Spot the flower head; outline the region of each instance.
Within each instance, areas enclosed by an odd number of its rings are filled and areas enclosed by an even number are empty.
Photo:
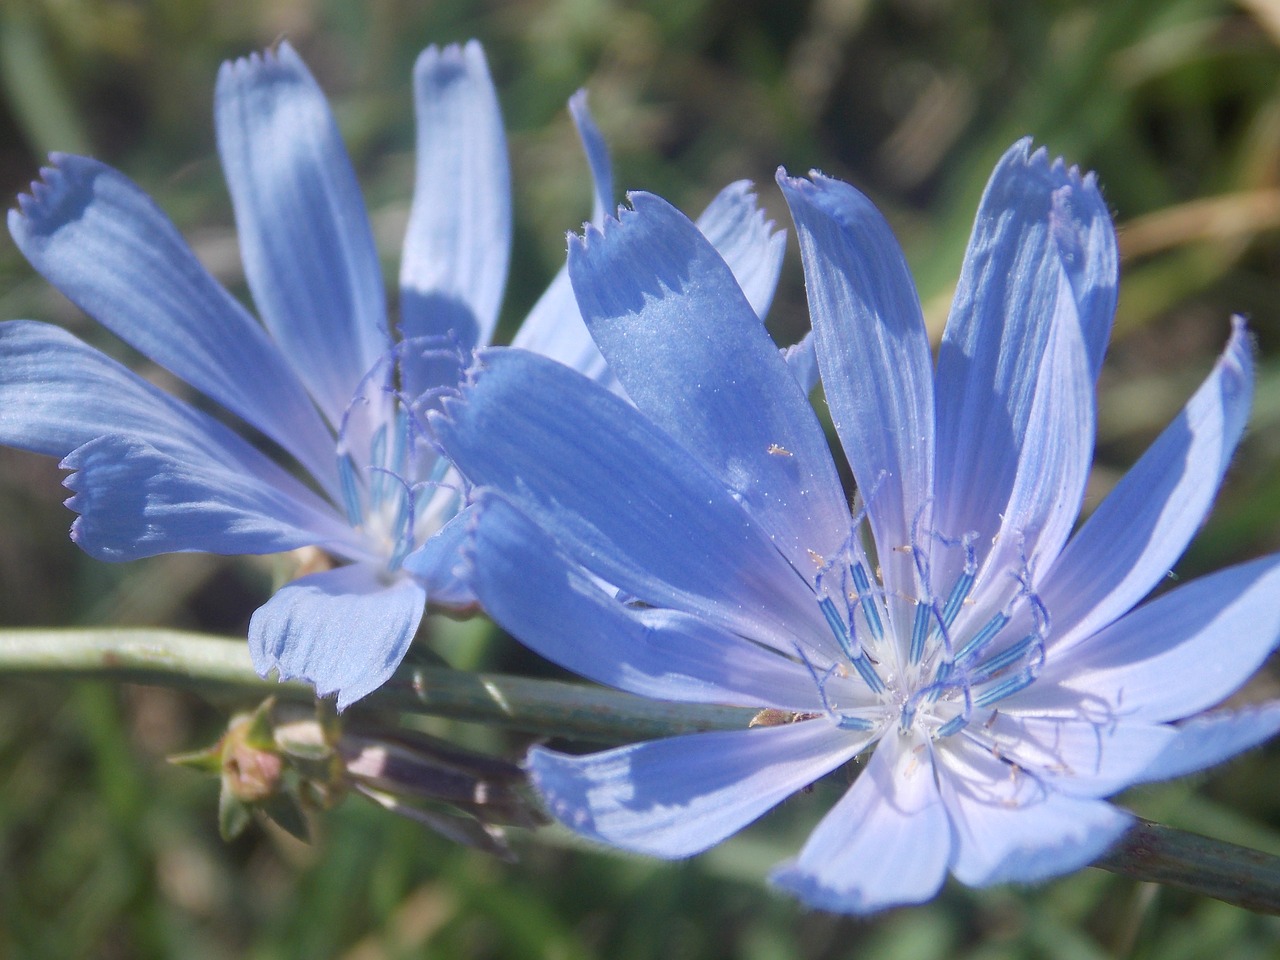
[[[1192,582],[1131,610],[1166,575],[1205,516],[1246,419],[1251,389],[1250,345],[1239,320],[1217,365],[1177,419],[1074,534],[1092,454],[1096,382],[1115,306],[1117,263],[1113,226],[1094,180],[1019,142],[999,162],[982,201],[936,368],[905,260],[885,221],[863,195],[836,179],[778,177],[798,230],[825,398],[859,491],[850,510],[817,417],[717,255],[673,208],[649,194],[570,248],[570,273],[587,326],[636,407],[629,407],[574,374],[517,351],[486,351],[471,384],[434,417],[442,444],[485,493],[473,536],[475,589],[495,618],[531,647],[589,678],[660,699],[752,705],[761,711],[750,728],[666,739],[578,757],[536,747],[527,765],[551,812],[582,835],[665,858],[692,855],[720,841],[811,782],[870,750],[858,779],[773,879],[814,906],[859,913],[932,897],[949,872],[968,885],[1036,881],[1089,864],[1127,829],[1132,817],[1103,799],[1128,785],[1209,766],[1280,729],[1280,707],[1202,715],[1256,670],[1280,636],[1280,557],[1268,557]]]
[[[214,97],[218,147],[233,204],[244,268],[261,324],[209,275],[170,221],[133,182],[96,160],[58,154],[9,217],[10,232],[33,266],[98,322],[272,443],[284,456],[270,457],[223,421],[158,389],[59,328],[26,320],[0,324],[0,443],[62,457],[77,517],[71,536],[95,558],[122,560],[174,551],[257,554],[318,547],[328,567],[289,583],[253,616],[249,640],[257,669],[307,681],[345,706],[383,684],[402,660],[428,603],[468,610],[476,598],[457,574],[459,537],[466,525],[461,480],[436,445],[425,417],[454,389],[475,345],[489,343],[498,317],[511,240],[510,175],[499,106],[482,50],[473,43],[423,51],[414,70],[417,136],[416,184],[401,260],[399,322],[390,323],[380,262],[352,166],[320,88],[290,45],[224,65]],[[767,310],[782,254],[782,237],[765,222],[746,183],[726,187],[698,222],[733,262],[761,315]],[[589,339],[563,271],[528,317],[519,342],[609,383],[611,375]],[[607,152],[580,93],[569,104],[590,160],[599,218],[612,201]]]

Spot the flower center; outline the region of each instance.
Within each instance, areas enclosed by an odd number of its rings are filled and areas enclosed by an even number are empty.
[[[936,740],[964,730],[977,710],[985,710],[1033,682],[1041,667],[1048,628],[1048,615],[1032,588],[1027,568],[980,571],[972,534],[954,541],[932,533],[922,547],[919,537],[911,549],[915,562],[915,595],[891,603],[878,571],[873,576],[861,551],[852,545],[838,561],[824,563],[814,579],[818,604],[842,654],[821,674],[809,663],[827,713],[843,728],[884,732],[895,722],[904,733],[914,728]],[[962,552],[963,561],[945,592],[933,589],[927,543]],[[837,675],[843,684],[862,684],[860,700],[871,705],[842,710],[827,689]]]
[[[425,413],[442,395],[456,391],[457,371],[461,369],[461,356],[448,344],[434,342],[442,338],[421,338],[401,343],[381,359],[361,381],[340,425],[336,451],[344,511],[350,524],[363,534],[373,551],[387,558],[388,571],[397,571],[405,558],[456,512],[461,494],[456,484],[450,482],[450,464],[439,452],[427,425]],[[440,379],[442,385],[422,389],[410,399],[401,388],[401,384],[421,383],[426,379]],[[424,371],[436,366],[436,377],[423,377]]]

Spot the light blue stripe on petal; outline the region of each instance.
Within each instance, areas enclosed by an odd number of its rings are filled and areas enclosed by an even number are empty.
[[[466,346],[488,343],[494,329],[506,279],[511,240],[510,172],[500,110],[482,49],[474,40],[464,46],[428,47],[419,57],[413,73],[417,122],[417,156],[414,195],[401,266],[401,323],[405,337],[456,333]]]
[[[951,870],[960,882],[979,887],[1011,882],[1032,883],[1084,867],[1103,854],[1133,824],[1133,817],[1102,800],[1074,797],[1048,789],[1033,776],[1021,774],[980,746],[968,742],[955,747],[940,750],[939,782],[957,840]]]
[[[821,711],[818,692],[805,666],[691,617],[668,610],[623,604],[563,554],[552,540],[502,498],[490,494],[476,506],[471,554],[475,588],[487,613],[526,646],[562,666],[595,681],[656,699],[769,707],[800,712]]]
[[[1067,718],[1025,716],[1003,704],[982,724],[980,734],[966,734],[1036,777],[1043,779],[1061,792],[1082,797],[1105,797],[1143,779],[1143,772],[1176,738],[1175,730],[1167,724],[1131,722],[1106,718],[1090,719],[1087,709],[1082,707],[1081,715]]]
[[[403,659],[422,618],[426,598],[423,587],[407,576],[387,582],[377,567],[355,563],[302,578],[282,587],[252,618],[249,629],[249,642],[255,668],[264,677],[276,669],[281,679],[298,679],[312,684],[321,697],[336,693],[339,711],[385,684]]]
[[[322,499],[222,423],[163,392],[61,328],[33,321],[0,322],[0,443],[62,458],[81,445],[104,435],[122,435],[141,440],[178,459],[191,462],[206,459],[246,471],[319,514],[330,509]]]
[[[1059,654],[1122,615],[1165,577],[1207,515],[1247,420],[1253,382],[1251,350],[1243,322],[1236,317],[1230,341],[1215,368],[1183,410],[1073,537],[1040,587],[1043,601],[1053,614],[1055,630],[1049,644]]]
[[[937,381],[938,459],[934,520],[950,537],[976,531],[979,544],[990,542],[1015,481],[1018,452],[1025,442],[1044,351],[1058,316],[1073,315],[1080,327],[1091,379],[1096,378],[1114,313],[1117,261],[1114,233],[1108,211],[1092,177],[1050,161],[1043,150],[1032,153],[1026,139],[1007,151],[990,179],[977,216],[939,356]],[[1071,300],[1075,310],[1063,312],[1061,299]]]
[[[228,555],[275,553],[311,544],[344,553],[351,549],[351,531],[334,513],[314,511],[248,472],[209,457],[193,456],[183,459],[162,452],[141,439],[106,435],[76,449],[60,463],[63,468],[73,471],[63,483],[73,492],[66,505],[80,515],[72,525],[72,539],[88,553],[100,560],[121,561],[171,552],[197,551]]]
[[[219,152],[233,203],[247,281],[265,324],[330,421],[338,425],[360,379],[389,348],[383,280],[368,218],[353,169],[322,91],[290,45],[282,42],[276,50],[222,65],[214,99]]]
[[[751,181],[742,180],[730,184],[720,191],[696,221],[696,225],[728,265],[747,300],[758,317],[762,319],[768,314],[776,288],[785,250],[785,231],[774,231],[772,221],[767,220],[764,212],[757,204]]]
[[[525,763],[532,780],[550,812],[578,834],[622,848],[664,858],[688,857],[709,848],[749,824],[790,795],[856,755],[866,740],[818,719],[784,726],[699,734],[637,744],[585,756],[571,756],[535,747]]]
[[[888,594],[916,596],[914,564],[908,550],[919,511],[932,499],[934,446],[932,359],[917,295],[901,249],[887,223],[868,198],[847,184],[815,174],[811,180],[791,178],[779,171],[778,180],[792,212],[802,257],[819,366],[833,422],[867,507]],[[911,611],[899,609],[895,616],[903,633]]]
[[[1091,464],[1095,424],[1092,376],[1088,368],[1085,346],[1070,297],[1058,298],[1059,313],[1033,375],[1034,383],[1025,439],[1019,447],[994,447],[985,460],[998,473],[1007,460],[1016,458],[1016,471],[1007,502],[998,513],[998,533],[987,557],[987,576],[982,576],[972,604],[957,620],[955,629],[960,633],[986,622],[1019,587],[1009,573],[1031,569],[1033,587],[1059,553],[1079,513]],[[959,574],[965,559],[959,550],[946,552],[950,564],[933,564],[942,584]]]
[[[525,351],[492,349],[481,354],[481,368],[460,402],[446,401],[447,418],[432,418],[445,452],[474,483],[497,488],[535,522],[549,531],[573,559],[614,585],[645,602],[705,616],[714,623],[791,654],[797,640],[839,654],[811,591],[731,494],[678,444],[624,401],[561,365]]]
[[[1176,725],[1174,739],[1144,772],[1143,781],[1171,779],[1209,768],[1227,760],[1272,738],[1280,729],[1280,702],[1274,701],[1265,704],[1234,710],[1223,710],[1201,715]]]
[[[849,537],[850,516],[823,432],[808,401],[723,260],[694,224],[664,201],[650,194],[634,193],[631,209],[569,247],[569,270],[583,315],[610,367],[636,406],[678,442],[729,488],[803,577],[813,577],[817,564],[843,546]]]
[[[878,744],[867,766],[843,798],[825,815],[796,859],[778,866],[769,877],[773,883],[793,893],[809,906],[837,912],[863,914],[929,899],[942,887],[951,853],[952,840],[946,813],[934,779],[933,764],[927,742],[892,733]]]
[[[1181,586],[1136,609],[1059,656],[1053,649],[1037,682],[1006,700],[1009,708],[1024,712],[1085,711],[1102,722],[1109,718],[1145,722],[1165,722],[1187,718],[1218,703],[1236,690],[1258,669],[1280,640],[1280,555],[1272,555],[1208,575]]]
[[[332,439],[293,368],[253,318],[207,273],[171,222],[139,188],[117,171],[91,159],[57,155],[27,196],[19,196],[20,211],[10,211],[9,226],[16,243],[37,270],[84,311],[147,356],[250,423],[286,449],[331,490],[337,489]]]

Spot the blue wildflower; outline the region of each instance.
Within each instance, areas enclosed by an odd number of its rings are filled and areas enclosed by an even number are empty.
[[[856,781],[773,880],[815,907],[860,913],[931,898],[949,872],[968,885],[1037,881],[1087,865],[1127,830],[1133,817],[1103,799],[1131,784],[1202,769],[1266,738],[1280,727],[1280,705],[1206,713],[1256,671],[1280,635],[1280,557],[1274,555],[1206,576],[1131,610],[1166,575],[1205,516],[1245,423],[1251,391],[1251,348],[1238,319],[1222,357],[1183,412],[1073,535],[1093,451],[1095,385],[1115,307],[1118,262],[1112,222],[1094,181],[1019,142],[999,161],[980,208],[936,368],[906,262],[887,225],[865,196],[836,179],[778,177],[799,232],[822,384],[859,495],[849,507],[818,420],[721,260],[677,211],[649,194],[571,247],[569,269],[585,320],[634,408],[565,369],[519,351],[485,351],[464,393],[433,415],[442,444],[483,492],[473,538],[475,589],[491,615],[532,648],[586,677],[652,698],[747,705],[761,710],[749,729],[676,737],[578,757],[535,747],[527,765],[552,814],[586,837],[654,856],[685,857],[717,843],[818,778],[871,750]]]
[[[26,320],[0,324],[0,443],[64,458],[75,541],[95,558],[123,560],[180,550],[248,555],[317,547],[324,567],[285,586],[252,618],[249,639],[257,670],[306,680],[344,707],[385,682],[406,653],[428,601],[454,610],[473,607],[476,598],[455,571],[466,512],[460,480],[432,438],[424,417],[454,388],[474,346],[489,342],[497,319],[512,238],[509,170],[499,106],[482,50],[475,43],[423,51],[414,70],[417,135],[416,183],[401,263],[399,323],[393,336],[371,225],[334,120],[318,85],[290,45],[223,66],[214,97],[218,146],[234,208],[245,274],[261,324],[206,272],[170,221],[135,184],[111,168],[88,158],[57,155],[9,218],[10,232],[33,266],[91,317],[274,445],[282,455],[273,459],[219,419],[158,389],[60,328]],[[780,266],[783,238],[765,222],[746,183],[728,186],[698,222],[733,262],[763,316]],[[562,273],[528,317],[520,342],[609,382]],[[569,103],[592,169],[599,219],[612,200],[607,152],[580,93]]]

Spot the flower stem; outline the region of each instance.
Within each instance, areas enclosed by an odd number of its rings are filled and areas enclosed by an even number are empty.
[[[368,708],[444,716],[461,720],[490,723],[528,732],[605,743],[649,739],[708,730],[745,729],[755,709],[660,702],[585,684],[458,671],[445,667],[406,665],[382,688],[352,710]],[[0,630],[0,674],[52,677],[88,677],[198,689],[201,693],[313,700],[314,692],[302,683],[265,681],[256,674],[244,641],[162,629],[81,629],[35,630]],[[1159,882],[1264,913],[1280,914],[1280,857],[1142,820],[1093,865],[1138,880]]]

